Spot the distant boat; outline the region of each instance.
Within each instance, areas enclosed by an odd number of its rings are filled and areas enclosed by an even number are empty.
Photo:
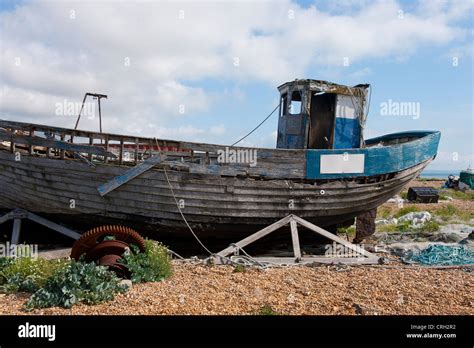
[[[412,131],[390,134],[366,140],[362,136],[367,110],[368,85],[346,86],[318,80],[296,80],[279,86],[280,100],[277,144],[276,149],[229,146],[101,133],[36,124],[0,120],[0,208],[7,210],[21,208],[64,222],[80,222],[90,227],[105,224],[123,224],[141,231],[152,231],[158,235],[176,235],[187,230],[173,195],[190,225],[201,236],[233,238],[253,232],[290,214],[294,214],[331,231],[340,226],[352,224],[355,218],[373,210],[397,193],[423,170],[436,156],[440,135],[439,131]]]
[[[473,189],[474,189],[474,169],[473,169],[469,166],[467,169],[460,172],[459,181],[465,184],[468,188]]]

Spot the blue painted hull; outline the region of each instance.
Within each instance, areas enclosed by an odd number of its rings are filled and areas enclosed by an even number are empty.
[[[306,151],[306,179],[334,179],[355,177],[372,176],[398,172],[402,171],[415,166],[427,160],[432,159],[436,156],[441,133],[437,131],[415,131],[411,132],[404,132],[391,134],[366,140],[366,148],[354,149],[316,150],[311,149]],[[325,155],[339,155],[349,157],[352,155],[363,155],[364,160],[363,167],[363,171],[339,173],[322,173],[321,168],[321,161]],[[414,138],[413,140],[398,144],[377,146],[386,142],[391,142],[405,138]]]

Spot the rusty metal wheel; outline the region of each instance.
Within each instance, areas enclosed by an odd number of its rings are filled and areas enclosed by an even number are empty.
[[[136,245],[141,252],[145,251],[145,242],[139,233],[130,228],[117,225],[109,225],[95,228],[86,232],[75,242],[71,251],[71,258],[78,260],[83,256],[86,262],[94,262],[108,267],[122,277],[128,278],[130,275],[126,266],[118,262],[123,253],[132,245]]]

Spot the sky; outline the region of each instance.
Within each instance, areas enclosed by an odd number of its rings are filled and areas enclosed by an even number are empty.
[[[364,134],[366,138],[406,130],[440,130],[442,134],[438,155],[429,169],[456,170],[474,167],[473,58],[473,42],[474,2],[469,0],[453,1],[422,0],[418,1],[368,0],[270,1],[18,1],[1,0],[0,5],[0,118],[73,128],[85,92],[107,94],[109,99],[102,101],[103,130],[107,132],[222,144],[231,144],[251,130],[266,117],[277,104],[279,97],[277,86],[297,78],[321,79],[348,85],[370,83],[372,87],[370,109]],[[276,147],[277,116],[273,115],[266,123],[240,144],[245,146]],[[79,125],[79,129],[98,130],[97,110],[86,109]],[[387,115],[383,107],[408,103],[418,111],[399,114],[393,109]],[[92,100],[85,106],[96,107]]]

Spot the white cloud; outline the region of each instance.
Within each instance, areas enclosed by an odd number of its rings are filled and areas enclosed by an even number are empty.
[[[172,139],[192,141],[201,142],[207,141],[208,142],[212,142],[212,139],[216,139],[216,137],[221,140],[221,143],[226,144],[226,139],[221,137],[226,133],[225,127],[221,125],[217,126],[213,126],[208,128],[201,128],[192,126],[170,127],[161,127],[150,124],[148,127],[150,129],[145,129],[142,131],[146,134],[167,139]]]
[[[157,86],[156,91],[156,99],[160,107],[166,112],[176,115],[180,114],[182,115],[199,111],[206,111],[209,106],[209,98],[201,88],[194,88],[185,86],[175,81],[167,81]]]

